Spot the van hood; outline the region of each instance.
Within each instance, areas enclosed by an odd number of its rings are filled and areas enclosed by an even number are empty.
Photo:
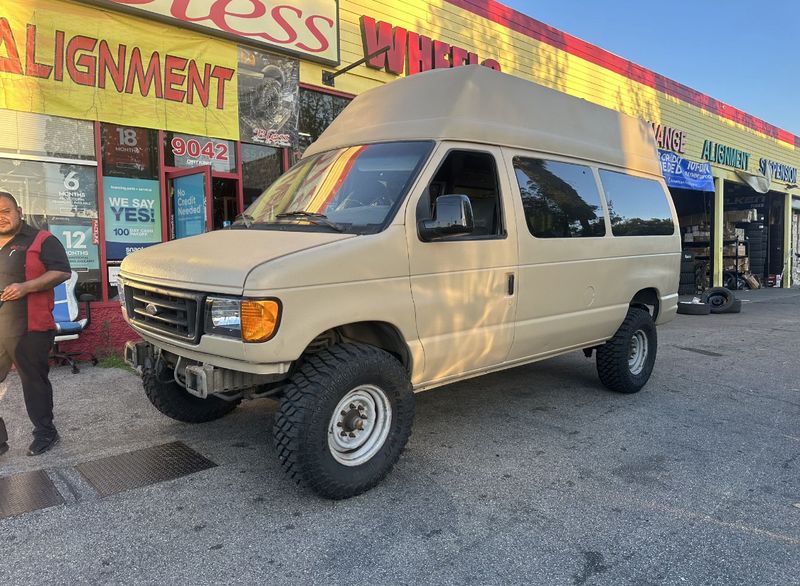
[[[122,263],[120,273],[122,277],[156,285],[233,294],[241,294],[248,274],[255,268],[272,260],[301,251],[356,237],[354,235],[322,232],[251,229],[226,229],[151,246],[131,254]]]

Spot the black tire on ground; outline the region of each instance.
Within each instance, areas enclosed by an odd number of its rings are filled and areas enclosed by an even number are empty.
[[[238,406],[239,401],[225,401],[216,397],[210,397],[203,399],[193,396],[174,381],[173,370],[158,362],[158,372],[149,360],[143,370],[142,376],[143,386],[146,394],[151,403],[163,414],[178,421],[189,423],[201,423],[216,420],[228,414]]]
[[[291,378],[285,389],[274,423],[274,439],[279,458],[286,473],[299,484],[309,487],[320,496],[332,499],[344,499],[363,493],[378,484],[395,465],[410,436],[414,415],[414,397],[407,372],[401,363],[387,352],[372,346],[360,344],[341,344],[311,356]],[[360,417],[364,418],[366,429],[359,428]]]
[[[625,319],[613,337],[597,349],[596,358],[597,371],[602,384],[612,391],[628,394],[638,392],[648,381],[652,372],[657,352],[657,335],[655,325],[648,311],[637,307],[630,307]]]
[[[735,299],[731,305],[726,309],[722,311],[716,312],[721,314],[726,313],[741,313],[742,301],[739,299]]]
[[[713,287],[713,288],[706,290],[700,300],[709,305],[711,313],[721,313],[728,309],[732,305],[735,298],[731,290],[725,287]]]
[[[678,295],[693,295],[696,291],[696,286],[692,284],[693,285],[680,285],[678,289]]]
[[[677,313],[687,315],[710,315],[710,305],[706,303],[679,302],[678,304]]]

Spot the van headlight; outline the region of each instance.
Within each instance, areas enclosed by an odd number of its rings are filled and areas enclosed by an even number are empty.
[[[245,342],[257,343],[266,341],[273,337],[279,324],[281,306],[279,301],[275,299],[249,299],[225,297],[208,297],[206,305],[206,325],[205,329],[207,333],[239,338]]]

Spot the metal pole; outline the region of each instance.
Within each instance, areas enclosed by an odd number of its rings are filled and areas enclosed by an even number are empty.
[[[717,177],[715,180],[715,190],[714,205],[713,224],[712,235],[713,233],[711,256],[713,259],[713,267],[712,286],[720,288],[723,284],[723,277],[724,267],[723,263],[724,217],[724,177]]]

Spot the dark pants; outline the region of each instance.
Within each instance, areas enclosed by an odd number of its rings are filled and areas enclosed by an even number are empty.
[[[13,363],[21,380],[27,412],[34,426],[33,435],[37,438],[50,439],[56,435],[56,429],[53,424],[53,390],[48,377],[49,371],[49,354],[54,338],[54,332],[29,332],[21,336],[13,337],[0,337],[0,382],[6,377]]]

